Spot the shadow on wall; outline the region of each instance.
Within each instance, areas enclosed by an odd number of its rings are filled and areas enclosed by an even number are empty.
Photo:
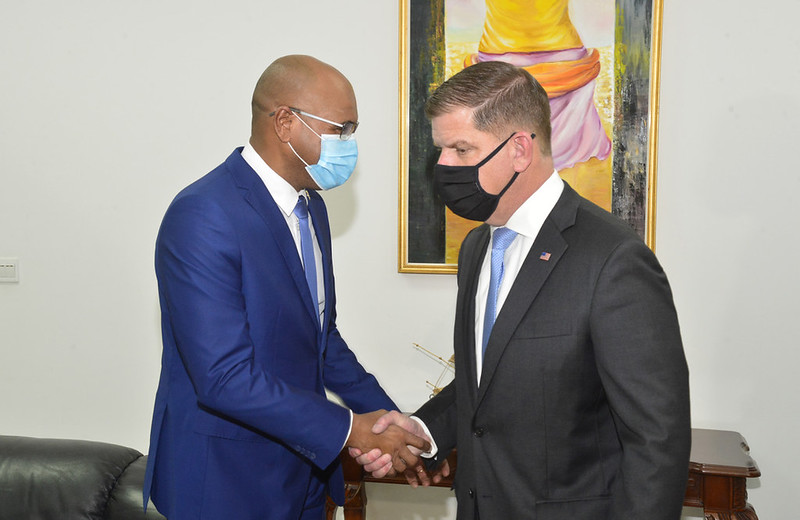
[[[347,233],[355,221],[359,203],[358,197],[356,195],[356,188],[355,184],[358,183],[360,176],[367,173],[357,166],[350,179],[343,185],[331,190],[319,192],[326,204],[330,224],[331,236],[333,240]],[[393,204],[397,204],[394,200]]]

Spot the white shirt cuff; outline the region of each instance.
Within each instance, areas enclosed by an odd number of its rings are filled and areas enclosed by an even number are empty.
[[[348,438],[349,439],[351,432],[352,434],[353,420],[354,416],[352,410],[348,410],[349,412],[350,419],[350,423],[348,428],[347,433],[343,442],[342,451],[346,446]]]
[[[410,418],[418,423],[422,428],[427,436],[429,441],[431,445],[431,449],[429,452],[423,453],[420,456],[424,458],[434,458],[438,452],[438,448],[427,426],[422,420],[415,416],[411,416]]]

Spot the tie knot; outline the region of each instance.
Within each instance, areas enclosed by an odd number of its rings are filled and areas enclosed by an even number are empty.
[[[298,201],[293,211],[294,214],[300,219],[308,219],[308,214],[307,203],[305,197],[299,196]]]
[[[516,232],[508,228],[500,227],[495,230],[493,234],[492,245],[493,250],[498,250],[505,251],[513,241],[517,234]]]

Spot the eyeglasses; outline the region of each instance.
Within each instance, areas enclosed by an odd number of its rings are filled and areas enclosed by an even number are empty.
[[[327,123],[340,128],[339,138],[342,140],[349,140],[356,130],[358,128],[359,122],[347,121],[343,123],[338,123],[309,113],[294,107],[287,107],[293,112]],[[272,116],[277,112],[273,111],[268,116]]]

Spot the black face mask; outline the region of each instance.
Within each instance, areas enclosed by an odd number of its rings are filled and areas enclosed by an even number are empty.
[[[445,204],[453,213],[469,220],[484,221],[490,217],[496,209],[500,199],[518,177],[519,171],[515,173],[499,194],[489,194],[480,186],[479,175],[479,169],[495,156],[516,133],[514,132],[485,158],[474,166],[447,166],[438,164],[434,166],[434,186],[436,191]],[[536,134],[531,134],[532,139]]]

